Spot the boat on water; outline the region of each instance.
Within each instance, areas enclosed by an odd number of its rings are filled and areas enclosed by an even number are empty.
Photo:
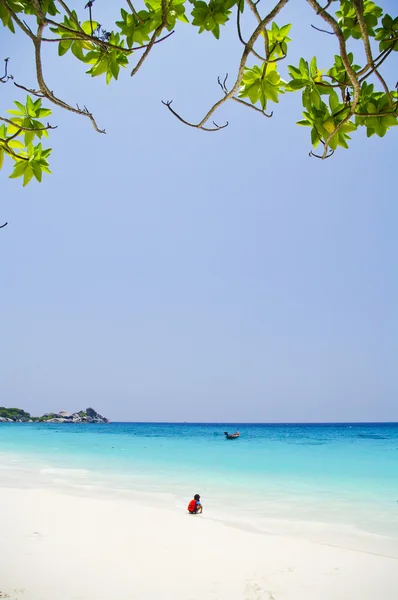
[[[238,432],[233,433],[231,434],[227,432],[224,432],[225,435],[227,439],[236,439],[240,437],[240,433]]]

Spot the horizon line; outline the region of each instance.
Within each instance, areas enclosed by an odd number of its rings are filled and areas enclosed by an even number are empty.
[[[142,424],[155,424],[185,425],[183,424],[192,425],[362,425],[370,425],[383,424],[398,425],[398,421],[278,421],[272,422],[260,421],[256,422],[246,421],[123,421],[115,420],[111,423]]]

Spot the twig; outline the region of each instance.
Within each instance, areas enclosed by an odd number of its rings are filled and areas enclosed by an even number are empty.
[[[262,20],[257,8],[257,4],[251,0],[244,0],[251,10],[255,16],[259,24]],[[269,58],[270,53],[269,48],[269,44],[268,35],[266,30],[264,27],[264,47],[267,61]]]
[[[248,107],[260,113],[264,116],[268,118],[272,118],[273,114],[273,110],[272,112],[268,114],[264,111],[266,110],[261,109],[256,106],[241,99],[235,96],[234,96],[230,99],[232,100]]]
[[[19,131],[39,131],[56,129],[59,126],[51,126],[48,122],[47,126],[39,127],[25,127],[16,123],[9,119],[8,118],[0,117],[0,121],[2,121],[15,127],[18,127]],[[10,139],[12,138],[7,138]]]
[[[320,155],[316,154],[312,151],[309,152],[309,156],[324,160],[331,157],[334,153],[334,150],[329,149],[331,148],[326,148],[326,154]]]
[[[169,37],[175,33],[175,30],[172,30],[171,32],[159,39],[154,41],[152,45],[154,45],[162,42],[169,38]],[[150,42],[147,44],[145,44],[140,46],[132,47],[131,50],[132,52],[147,48],[150,44]]]
[[[4,75],[0,78],[0,82],[2,83],[6,83],[8,80],[12,78],[12,76],[8,75],[8,63],[10,59],[8,58],[7,58],[3,60],[5,64],[4,67]]]
[[[7,2],[7,0],[3,0],[4,4],[4,5],[12,18],[15,22],[26,35],[32,39],[32,41],[36,38],[30,29],[30,28],[25,25],[11,8]]]
[[[84,33],[83,29],[82,29],[78,19],[76,17],[63,0],[57,0],[64,10],[69,17],[72,22],[74,22],[78,29],[83,33]]]
[[[20,89],[21,89],[27,92],[36,97],[38,97],[42,98],[47,97],[43,93],[37,90],[30,89],[22,85],[15,82],[14,81],[14,85]]]
[[[245,47],[247,43],[244,40],[241,32],[240,17],[240,8],[238,3],[237,10],[237,29],[239,40]],[[251,51],[254,56],[255,56],[260,60],[263,62],[267,59],[258,54],[256,50],[253,47]]]
[[[327,10],[334,0],[328,0],[328,1],[327,5],[323,8],[320,7],[320,10],[317,12],[318,16],[322,12]]]
[[[8,222],[5,222],[4,224],[0,226],[0,230],[1,229],[8,225]]]
[[[161,100],[162,104],[167,107],[174,116],[184,124],[194,128],[197,128],[198,126],[189,122],[184,119],[171,107],[172,101],[165,101]],[[202,126],[201,129],[208,132],[217,131],[224,128],[228,126],[228,120],[224,125],[220,126],[217,125],[213,122],[215,124],[215,128],[207,128]]]
[[[140,15],[138,13],[134,7],[131,1],[132,0],[126,0],[129,7],[132,12],[141,23],[144,23],[144,21]]]
[[[151,39],[149,43],[146,47],[144,54],[141,57],[138,62],[133,69],[131,73],[132,78],[135,74],[136,74],[148,56],[151,50],[155,43],[156,38],[163,28],[163,25],[160,25],[155,31],[153,34]]]
[[[5,139],[0,137],[0,141],[3,145],[3,147],[6,153],[12,156],[16,159],[20,160],[29,161],[29,157],[24,157],[18,154],[8,145],[10,141],[16,137],[15,133],[14,135],[9,138]]]
[[[95,0],[89,0],[85,6],[85,10],[86,9],[88,8],[89,12],[89,17],[91,29],[91,36],[93,36],[94,32],[92,17],[92,7]]]
[[[156,41],[156,37],[160,35],[162,31],[167,24],[167,16],[168,0],[162,0],[162,21],[160,25],[155,30],[149,43],[146,47],[145,51],[131,73],[132,78],[136,74],[148,56],[154,45]],[[174,32],[172,32],[163,38],[162,41],[171,35]]]

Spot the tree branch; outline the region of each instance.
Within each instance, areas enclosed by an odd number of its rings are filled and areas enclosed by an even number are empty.
[[[320,17],[329,24],[337,38],[339,43],[340,55],[349,78],[353,89],[353,97],[348,115],[338,124],[334,130],[325,141],[324,152],[322,156],[324,158],[328,157],[329,144],[331,139],[340,131],[344,124],[350,120],[354,113],[359,101],[360,93],[360,84],[357,76],[350,63],[347,53],[346,44],[343,33],[336,20],[325,9],[331,4],[331,0],[330,0],[326,8],[322,8],[319,4],[317,0],[306,0]]]
[[[141,23],[144,23],[144,20],[140,16],[134,7],[131,1],[132,0],[126,0],[129,7],[131,11]]]
[[[76,109],[55,96],[49,89],[44,80],[43,73],[41,55],[41,49],[42,35],[44,26],[41,22],[38,26],[38,30],[34,40],[36,70],[37,78],[40,90],[44,97],[53,103],[62,108],[71,112],[88,117],[92,123],[95,130],[99,133],[105,133],[105,130],[99,129],[95,119],[85,106],[84,109],[80,109],[78,105]]]
[[[240,9],[238,4],[237,9],[237,29],[239,40],[245,47],[247,43],[244,40],[241,32],[240,17]],[[257,52],[253,47],[251,51],[251,53],[262,62],[266,61],[266,58],[263,57],[259,54]]]
[[[204,127],[214,112],[228,100],[235,96],[241,84],[247,60],[249,56],[254,44],[264,29],[277,15],[288,2],[290,0],[280,0],[270,12],[257,26],[248,41],[241,56],[238,72],[234,85],[229,92],[225,93],[224,97],[218,101],[211,107],[203,118],[197,124],[189,123],[182,118],[170,107],[170,103],[164,101],[163,103],[179,120],[192,127],[206,131],[213,131],[216,129],[209,129]],[[217,130],[226,127],[227,124],[222,127],[217,126]]]
[[[257,8],[257,4],[252,1],[254,0],[244,0],[251,10],[255,16],[256,19],[259,24],[262,20]],[[269,42],[267,32],[265,28],[264,29],[264,45],[266,57],[267,61],[269,58]]]
[[[22,22],[16,14],[7,3],[7,0],[3,0],[5,8],[6,8],[12,18],[21,30],[33,41],[35,40],[35,37],[31,30]]]
[[[15,123],[11,120],[0,116],[0,121],[2,121],[15,127],[18,127],[19,131],[40,131],[56,129],[58,127],[56,126],[52,126],[49,124],[46,125],[48,126],[30,128],[32,127],[25,127],[21,125]]]

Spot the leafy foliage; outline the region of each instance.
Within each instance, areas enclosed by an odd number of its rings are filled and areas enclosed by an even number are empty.
[[[11,419],[14,421],[22,420],[20,421],[27,421],[31,419],[31,417],[29,413],[21,409],[17,408],[10,408],[0,407],[0,418]]]
[[[279,101],[279,94],[284,94],[285,83],[281,78],[276,69],[276,63],[264,63],[262,67],[255,66],[252,68],[246,68],[242,80],[242,86],[239,95],[242,99],[248,97],[253,105],[260,101],[262,109],[265,110],[269,100],[278,103]]]
[[[66,0],[0,0],[0,21],[12,34],[29,36],[37,51],[46,43],[55,41],[59,57],[69,54],[80,62],[91,77],[104,77],[107,84],[119,78],[121,70],[133,62],[132,76],[137,73],[150,52],[171,35],[179,24],[190,25],[200,34],[212,34],[218,41],[225,26],[230,23],[243,47],[236,78],[230,89],[218,79],[224,96],[212,106],[198,123],[189,123],[175,111],[170,102],[163,103],[181,122],[205,131],[216,131],[228,125],[210,125],[214,113],[228,100],[236,101],[266,116],[270,104],[277,104],[284,93],[300,92],[304,116],[297,124],[310,128],[311,143],[314,150],[321,147],[319,158],[329,158],[337,148],[347,148],[352,134],[364,126],[368,137],[386,135],[390,128],[398,124],[398,93],[384,79],[381,69],[392,53],[398,51],[398,18],[388,14],[372,0],[325,0],[325,7],[316,0],[304,0],[314,9],[314,17],[324,23],[320,30],[333,35],[338,49],[333,64],[318,66],[315,55],[309,62],[303,56],[297,64],[287,66],[288,80],[281,66],[288,55],[292,25],[283,23],[282,12],[288,0],[276,0],[262,12],[261,4],[252,0],[141,0],[141,5],[136,8],[131,0],[126,0],[120,8],[120,17],[108,31],[95,18],[95,3],[102,0],[88,0],[83,14],[69,7]],[[52,126],[43,121],[52,111],[41,104],[42,100],[90,119],[96,130],[102,133],[88,109],[70,104],[55,96],[46,85],[39,52],[35,51],[38,90],[30,90],[19,84],[28,94],[24,104],[15,100],[15,107],[0,117],[0,169],[6,155],[12,164],[11,178],[21,178],[24,186],[34,178],[40,182],[44,173],[50,173],[48,161],[51,149],[42,147]],[[240,21],[244,18],[248,24],[253,17],[251,34],[244,40]],[[7,58],[0,83],[10,82]],[[353,52],[357,56],[366,56],[358,65]],[[140,57],[135,61],[137,50]]]
[[[43,123],[41,119],[52,114],[51,110],[42,107],[42,102],[40,98],[35,101],[27,95],[25,105],[17,101],[14,102],[16,109],[7,110],[10,116],[0,127],[0,169],[6,153],[15,162],[10,178],[22,177],[24,187],[34,177],[41,183],[43,173],[51,173],[47,159],[51,152],[51,148],[43,149],[40,139],[48,137],[48,128]]]

